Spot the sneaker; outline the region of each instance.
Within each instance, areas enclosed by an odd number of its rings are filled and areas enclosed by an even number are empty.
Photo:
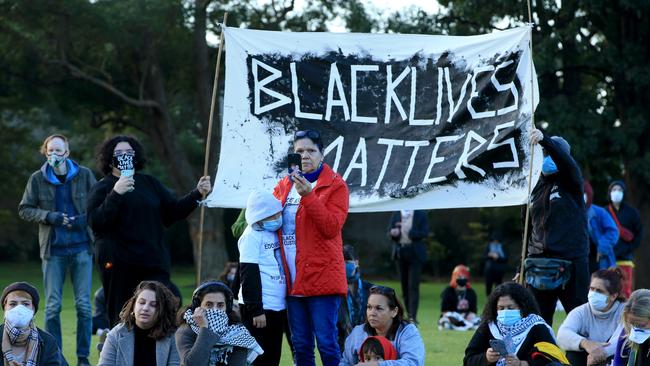
[[[98,329],[96,333],[99,337],[99,341],[96,347],[99,352],[102,350],[104,342],[106,341],[107,335],[108,334],[110,330],[109,328],[104,328],[106,329]]]
[[[78,360],[78,366],[91,366],[87,357],[79,357]]]

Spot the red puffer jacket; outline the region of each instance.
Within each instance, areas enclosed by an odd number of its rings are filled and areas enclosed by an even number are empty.
[[[302,197],[296,214],[296,277],[295,282],[291,283],[282,240],[282,232],[278,230],[284,270],[287,275],[289,295],[308,296],[333,295],[347,295],[347,287],[342,249],[342,228],[347,216],[349,205],[349,194],[347,186],[343,179],[326,164],[323,164],[323,168],[312,192],[306,196]],[[293,184],[287,176],[278,183],[274,190],[275,197],[279,199],[284,206]]]

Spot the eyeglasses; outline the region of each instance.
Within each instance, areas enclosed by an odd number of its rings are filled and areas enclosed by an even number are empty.
[[[130,149],[126,150],[116,150],[113,152],[113,156],[119,156],[123,154],[130,155],[135,155],[135,151],[133,149]]]
[[[321,137],[320,133],[316,131],[312,130],[301,130],[294,133],[294,139],[298,139],[302,138],[307,137],[311,139],[320,139]]]
[[[369,292],[372,294],[379,294],[387,296],[395,296],[395,290],[389,287],[379,285],[375,285],[370,288]]]

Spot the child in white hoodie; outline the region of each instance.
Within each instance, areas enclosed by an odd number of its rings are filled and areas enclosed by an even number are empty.
[[[241,288],[238,296],[242,321],[256,339],[265,352],[254,361],[259,365],[279,365],[281,353],[283,331],[287,322],[286,301],[286,280],[282,264],[278,231],[282,226],[282,204],[269,192],[253,191],[249,196],[245,214],[247,226],[239,241]]]

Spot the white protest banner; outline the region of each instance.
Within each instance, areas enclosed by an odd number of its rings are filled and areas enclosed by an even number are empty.
[[[271,191],[278,181],[287,174],[287,158],[295,131],[312,130],[320,132],[325,146],[325,162],[346,179],[350,192],[350,212],[520,205],[527,200],[527,179],[530,166],[531,77],[536,100],[538,95],[536,77],[529,50],[530,27],[524,27],[489,34],[469,37],[386,34],[300,33],[225,28],[226,74],[221,149],[214,189],[206,201],[210,207],[245,207],[248,195],[254,189]],[[540,150],[535,153],[533,177],[539,177],[542,155]]]

